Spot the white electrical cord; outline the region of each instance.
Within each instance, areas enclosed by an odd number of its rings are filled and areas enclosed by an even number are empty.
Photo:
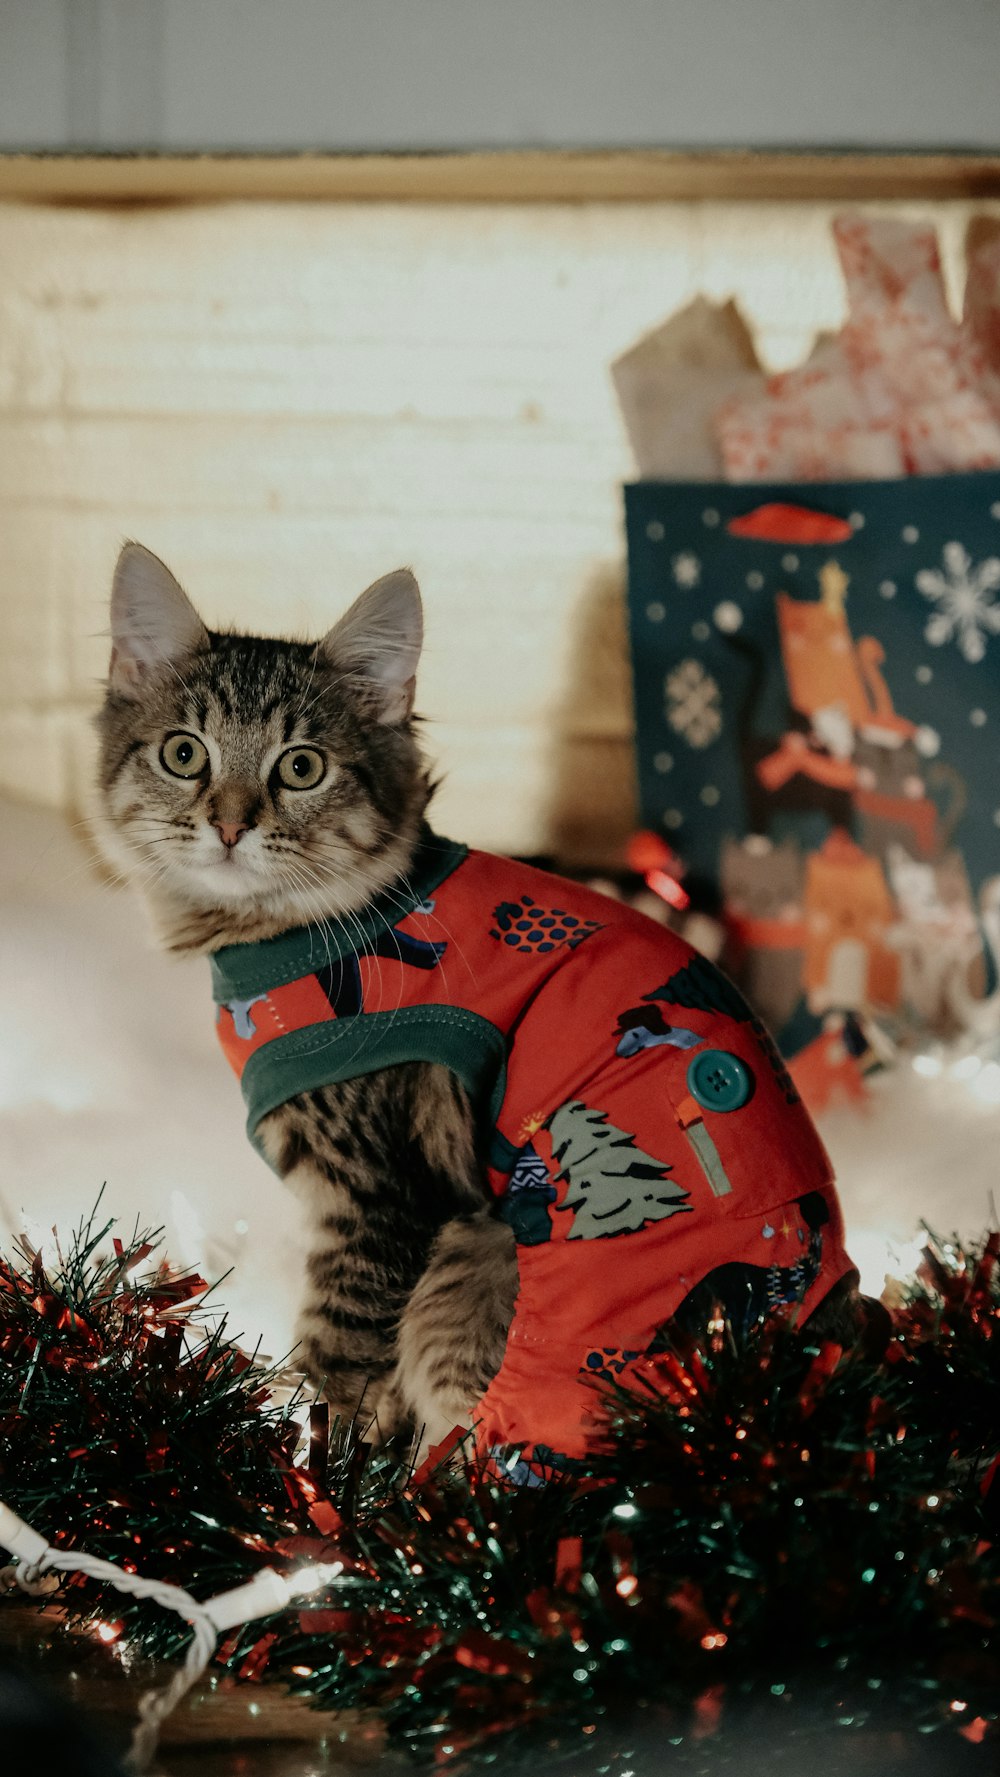
[[[5,1548],[18,1561],[12,1575],[24,1591],[37,1595],[42,1576],[49,1571],[78,1573],[109,1583],[124,1593],[150,1600],[181,1615],[194,1631],[183,1661],[164,1690],[147,1691],[138,1702],[138,1719],[127,1760],[135,1773],[145,1771],[153,1757],[162,1723],[207,1667],[221,1634],[236,1626],[283,1610],[294,1600],[330,1583],[344,1571],[342,1562],[315,1564],[285,1577],[265,1566],[248,1582],[206,1601],[198,1602],[181,1587],[129,1573],[106,1560],[75,1550],[62,1550],[50,1544],[0,1500],[0,1548]]]

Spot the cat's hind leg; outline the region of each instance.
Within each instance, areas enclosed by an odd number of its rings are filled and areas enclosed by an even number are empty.
[[[456,1426],[470,1426],[472,1410],[502,1363],[517,1290],[516,1249],[511,1229],[485,1210],[468,1217],[449,1221],[438,1232],[426,1266],[403,1312],[399,1328],[396,1385],[410,1417],[423,1432],[422,1451],[442,1441]]]
[[[332,1420],[344,1427],[352,1426],[363,1441],[378,1444],[408,1428],[409,1418],[395,1381],[394,1347],[354,1338],[345,1346],[329,1323],[327,1301],[308,1298],[296,1322],[297,1348],[304,1369],[330,1410]]]

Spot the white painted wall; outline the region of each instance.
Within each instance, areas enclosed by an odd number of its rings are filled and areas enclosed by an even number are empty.
[[[487,146],[827,146],[997,149],[1000,7],[993,0],[657,0],[0,0],[0,148],[424,149]]]
[[[249,205],[108,210],[0,205],[0,789],[54,806],[79,806],[92,769],[91,715],[106,662],[105,597],[121,539],[136,535],[169,560],[210,621],[319,634],[369,580],[401,561],[414,564],[425,588],[429,633],[419,703],[431,720],[427,741],[447,772],[437,819],[473,843],[594,861],[614,853],[633,822],[630,692],[624,626],[621,482],[633,472],[606,367],[639,334],[696,293],[739,297],[773,366],[802,358],[815,329],[838,325],[842,300],[826,205]],[[949,267],[956,274],[967,205],[937,206]]]

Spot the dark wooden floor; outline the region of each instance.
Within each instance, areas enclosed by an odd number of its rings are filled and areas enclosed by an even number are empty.
[[[208,1679],[187,1698],[166,1724],[151,1777],[413,1777],[413,1766],[398,1755],[385,1753],[380,1732],[360,1716],[325,1716],[272,1684],[233,1683]],[[800,1733],[775,1735],[774,1712],[749,1702],[739,1726],[739,1761],[733,1762],[733,1738],[727,1735],[717,1757],[706,1741],[701,1777],[731,1777],[738,1765],[738,1777],[802,1777],[810,1770],[828,1777],[996,1777],[995,1746],[971,1745],[954,1735],[924,1737],[877,1731],[809,1740],[806,1753]],[[9,1663],[79,1708],[110,1752],[124,1753],[134,1724],[136,1699],[146,1688],[164,1683],[164,1673],[143,1662],[129,1662],[93,1640],[61,1634],[57,1613],[25,1606],[19,1599],[0,1596],[0,1674]],[[644,1777],[670,1777],[675,1761],[659,1730],[638,1715],[630,1728],[629,1765]],[[59,1777],[78,1777],[68,1760],[55,1766],[37,1757],[11,1760],[9,1745],[0,1736],[0,1777],[46,1777],[58,1768]],[[99,1777],[110,1777],[110,1766],[97,1759]],[[565,1762],[557,1768],[574,1777],[574,1765]]]
[[[383,1751],[381,1730],[356,1716],[335,1716],[318,1712],[273,1684],[237,1684],[207,1677],[180,1705],[164,1727],[155,1770],[157,1777],[359,1777],[397,1777],[410,1766]],[[164,1672],[143,1661],[134,1661],[86,1637],[66,1634],[57,1610],[41,1610],[14,1597],[0,1597],[0,1661],[52,1690],[84,1713],[92,1730],[112,1752],[124,1753],[134,1724],[136,1699],[147,1689],[165,1682]],[[29,1777],[11,1768],[0,1755],[4,1777]],[[30,1777],[40,1777],[37,1764]]]

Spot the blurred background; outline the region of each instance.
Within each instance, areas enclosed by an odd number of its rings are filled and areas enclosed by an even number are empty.
[[[289,1343],[298,1259],[288,1200],[242,1139],[240,1096],[214,1044],[206,972],[153,954],[136,904],[99,878],[84,842],[111,568],[122,539],[136,536],[167,560],[210,622],[302,634],[322,631],[368,581],[400,562],[412,563],[424,588],[428,634],[419,701],[443,776],[436,823],[472,843],[588,873],[618,871],[638,820],[621,486],[637,473],[609,370],[634,341],[696,297],[737,301],[766,372],[795,366],[845,319],[845,293],[829,223],[847,205],[876,218],[929,218],[937,228],[948,294],[958,312],[969,218],[1000,216],[994,69],[1000,64],[1000,13],[991,0],[835,0],[497,0],[0,0],[0,781],[5,807],[0,1225],[44,1240],[88,1211],[103,1183],[108,1212],[166,1225],[173,1256],[235,1273],[225,1288],[238,1327],[276,1354]],[[934,1052],[923,1072],[897,1068],[891,1094],[875,1083],[867,1108],[832,1108],[825,1119],[868,1288],[912,1261],[921,1216],[975,1232],[985,1223],[1000,1114],[988,1091],[976,1097]]]

